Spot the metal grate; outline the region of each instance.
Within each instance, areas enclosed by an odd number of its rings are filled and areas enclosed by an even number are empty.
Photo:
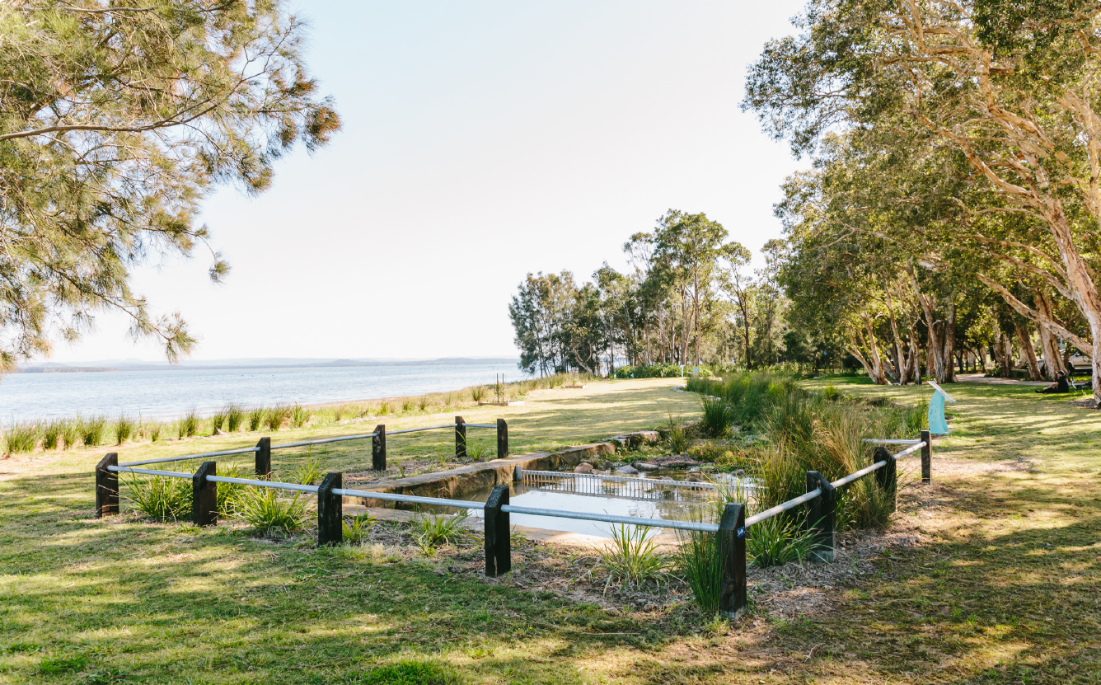
[[[715,484],[607,475],[523,470],[521,474],[521,485],[532,489],[596,496],[655,501],[680,501],[705,502],[715,498],[717,491]],[[748,490],[753,487],[743,480],[741,485]]]

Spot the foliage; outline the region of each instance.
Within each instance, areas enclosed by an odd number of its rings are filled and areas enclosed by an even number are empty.
[[[248,430],[252,432],[258,431],[262,427],[265,418],[267,414],[267,410],[262,405],[249,410],[247,416]]]
[[[79,426],[79,436],[84,446],[89,447],[97,446],[102,443],[106,429],[106,418],[97,415],[86,419],[80,419],[78,416]]]
[[[193,437],[198,434],[201,420],[196,409],[191,409],[177,422],[177,437],[181,439],[187,437]]]
[[[307,521],[306,499],[300,491],[288,496],[281,496],[279,490],[263,487],[247,487],[236,499],[233,515],[245,521],[265,535],[272,536],[276,534],[286,535],[299,531]]]
[[[162,476],[136,477],[121,479],[127,487],[122,492],[133,507],[148,517],[163,521],[190,517],[192,508],[192,481],[188,479]]]
[[[35,422],[24,422],[22,423],[12,423],[5,429],[4,434],[7,452],[13,454],[32,451],[38,442],[40,431],[40,425]]]
[[[689,586],[696,604],[704,615],[712,615],[718,612],[721,598],[722,580],[725,568],[725,558],[719,538],[716,534],[699,531],[678,530],[677,534],[679,541],[675,554],[675,559],[678,572]]]
[[[114,429],[115,445],[121,445],[137,435],[137,425],[134,419],[122,413],[114,425]]]
[[[685,428],[669,414],[666,430],[665,439],[668,446],[671,451],[676,454],[682,454],[687,451],[689,444],[689,439]]]
[[[264,423],[270,431],[279,431],[291,416],[292,410],[290,406],[285,404],[279,404],[267,410],[266,414],[264,418]]]
[[[392,665],[376,667],[370,670],[356,681],[364,685],[461,685],[462,681],[454,673],[450,668],[430,661],[404,659]]]
[[[706,433],[714,437],[722,437],[729,433],[730,427],[736,416],[735,409],[726,399],[705,397],[701,399],[703,412],[701,422],[701,426]]]
[[[303,407],[296,403],[290,413],[290,419],[291,423],[294,428],[301,428],[306,425],[313,416],[313,412],[311,409]]]
[[[310,452],[302,463],[295,467],[290,476],[290,481],[294,483],[305,485],[310,485],[314,484],[321,479],[323,472],[319,460]]]
[[[418,545],[426,556],[431,556],[439,545],[448,544],[462,536],[465,532],[462,526],[468,517],[468,511],[464,510],[455,515],[437,514],[433,512],[425,513],[418,513],[414,518],[412,524],[413,536]]]
[[[42,435],[43,449],[48,450],[58,449],[64,438],[66,420],[62,419],[52,419],[42,424]]]
[[[226,415],[225,408],[214,413],[211,417],[211,423],[212,433],[218,433],[226,423]]]
[[[687,376],[691,377],[694,366],[690,364],[683,369],[681,365],[673,364],[647,364],[635,366],[630,365],[619,367],[613,374],[615,378],[623,379],[630,378],[667,378]],[[699,368],[699,376],[710,376],[714,373],[711,367],[702,364]]]
[[[611,526],[612,542],[598,551],[599,559],[597,567],[608,574],[607,584],[617,583],[625,587],[639,588],[648,583],[653,582],[660,584],[666,579],[671,563],[669,556],[659,550],[650,535],[650,529],[643,526],[619,524]]]
[[[18,241],[21,249],[5,251],[5,270],[14,279],[5,291],[0,370],[9,370],[16,359],[49,352],[52,330],[71,340],[90,328],[95,310],[123,311],[132,319],[132,335],[158,336],[170,361],[189,351],[195,342],[180,316],[153,317],[144,298],[130,290],[133,269],[171,254],[189,256],[209,238],[206,226],[195,226],[203,199],[220,183],[235,182],[252,194],[271,187],[273,163],[302,141],[309,151],[325,144],[341,124],[328,98],[319,98],[302,58],[304,26],[279,3],[169,3],[140,8],[93,9],[45,0],[0,4],[4,49],[0,54],[0,154],[5,173],[0,174],[0,196],[6,198],[2,225],[7,242]],[[217,282],[229,269],[215,251],[209,276]]]
[[[471,397],[474,402],[480,402],[485,399],[487,390],[486,386],[476,385],[471,388]]]
[[[797,521],[778,515],[757,523],[747,529],[746,553],[749,559],[756,565],[762,568],[781,565],[791,562],[801,562],[808,557],[813,548],[813,532],[800,525]]]
[[[358,543],[362,541],[376,522],[376,517],[369,514],[363,514],[351,517],[351,524],[346,520],[342,521],[343,539],[348,542],[353,543]]]
[[[238,432],[246,419],[246,415],[243,409],[239,405],[233,404],[229,404],[223,411],[226,423],[226,430],[231,433]]]
[[[231,483],[217,483],[217,500],[216,505],[219,516],[224,519],[235,518],[238,504],[250,486]],[[219,465],[217,475],[225,477],[246,479],[255,477],[250,471],[239,465],[233,465],[225,466]]]

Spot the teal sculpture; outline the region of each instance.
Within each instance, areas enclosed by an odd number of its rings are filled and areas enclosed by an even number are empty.
[[[936,383],[928,380],[928,384],[936,390],[929,404],[928,418],[929,432],[935,435],[945,435],[949,434],[949,429],[946,423],[945,416],[945,401],[957,402]]]

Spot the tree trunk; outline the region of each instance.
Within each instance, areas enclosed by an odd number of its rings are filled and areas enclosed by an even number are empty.
[[[1037,381],[1042,380],[1033,345],[1032,346],[1030,335],[1026,327],[1022,327],[1017,321],[1014,321],[1014,325],[1029,372],[1029,377],[1031,381]]]
[[[948,319],[945,324],[944,347],[945,345],[944,356],[949,361],[943,382],[954,383],[956,381],[954,364],[950,364],[955,352],[956,342],[956,306],[954,302],[948,306]]]
[[[1044,362],[1043,373],[1047,380],[1054,381],[1059,371],[1067,371],[1060,354],[1056,337],[1045,326],[1037,326],[1041,344],[1041,349]],[[1051,302],[1046,293],[1042,292],[1035,293],[1034,300],[1038,312],[1044,317],[1054,319]]]

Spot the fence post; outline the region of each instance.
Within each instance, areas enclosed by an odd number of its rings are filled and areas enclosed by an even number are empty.
[[[824,562],[832,562],[834,558],[835,542],[836,507],[836,491],[833,485],[817,471],[807,471],[807,493],[821,488],[822,494],[808,503],[807,524],[813,535],[812,539],[813,545],[810,555],[813,560]]]
[[[920,440],[926,443],[921,452],[922,483],[927,483],[931,482],[931,469],[932,443],[931,432],[923,429],[920,433]]]
[[[118,453],[107,453],[97,465],[95,473],[96,495],[96,514],[97,518],[119,513],[119,485],[117,472],[107,470],[109,466],[118,466]]]
[[[897,478],[897,462],[888,449],[881,445],[877,447],[873,455],[873,463],[886,460],[886,465],[875,472],[876,481],[880,488],[888,497],[890,501],[890,511],[894,512],[896,508]]]
[[[342,512],[343,496],[332,494],[332,490],[342,488],[342,472],[331,472],[326,475],[321,484],[317,493],[318,527],[318,546],[342,543],[343,523]]]
[[[207,476],[216,475],[216,462],[209,461],[202,463],[193,476],[193,523],[198,526],[216,525],[217,521],[217,483],[207,480]]]
[[[719,609],[722,615],[730,619],[737,619],[747,607],[745,506],[739,503],[727,503],[720,521],[716,542],[719,546],[719,550],[724,560]]]
[[[510,526],[508,513],[501,510],[501,507],[508,504],[510,491],[508,485],[496,485],[491,492],[484,510],[485,558],[485,575],[493,578],[511,571]]]
[[[500,460],[508,456],[509,449],[508,428],[507,422],[503,419],[498,418],[497,421],[497,455]]]
[[[256,445],[257,449],[255,456],[255,467],[256,475],[262,479],[271,477],[271,441],[270,437],[262,437]]]
[[[384,424],[376,425],[375,434],[372,438],[372,469],[381,472],[386,470],[386,428]]]
[[[460,416],[455,416],[455,454],[456,458],[467,458],[467,430],[465,420]]]

